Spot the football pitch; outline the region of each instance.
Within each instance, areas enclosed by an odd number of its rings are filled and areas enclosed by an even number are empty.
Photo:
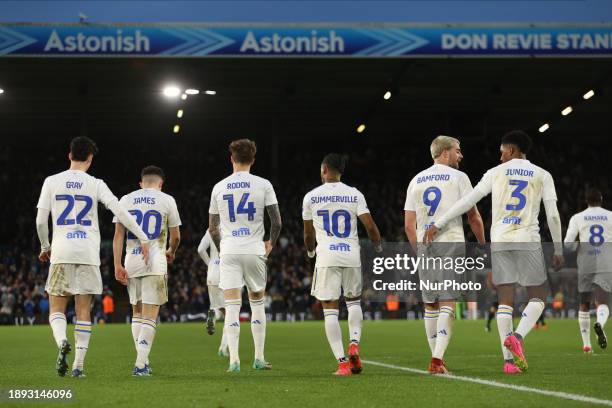
[[[484,321],[458,321],[446,356],[447,364],[453,375],[446,378],[424,374],[430,358],[422,321],[365,321],[361,349],[364,366],[363,374],[340,379],[330,374],[337,368],[325,337],[323,322],[285,323],[268,323],[266,357],[273,365],[272,371],[255,371],[251,368],[253,347],[249,324],[241,324],[241,351],[242,373],[226,374],[227,359],[216,356],[220,335],[208,336],[203,324],[159,324],[151,359],[153,377],[131,377],[135,353],[128,324],[100,325],[94,327],[85,367],[87,379],[59,378],[54,369],[56,353],[49,326],[0,327],[0,389],[73,389],[74,399],[67,404],[78,406],[187,407],[304,407],[348,406],[352,407],[393,406],[506,407],[612,406],[612,350],[599,350],[593,335],[595,354],[583,355],[577,320],[548,320],[548,330],[532,331],[527,339],[526,352],[530,367],[529,373],[511,377],[503,374],[498,334],[494,323],[492,333],[483,332]],[[8,404],[5,398],[1,405],[60,406],[57,402],[36,402]],[[69,325],[69,336],[71,340],[73,326]],[[346,322],[342,324],[346,336]]]

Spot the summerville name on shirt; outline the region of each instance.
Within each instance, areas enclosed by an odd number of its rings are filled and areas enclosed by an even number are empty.
[[[357,196],[343,196],[334,195],[330,196],[315,196],[311,197],[311,204],[328,203],[357,203]]]

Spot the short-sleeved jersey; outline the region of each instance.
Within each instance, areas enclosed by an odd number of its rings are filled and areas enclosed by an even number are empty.
[[[541,242],[538,217],[542,201],[557,200],[554,182],[549,172],[524,159],[512,159],[487,171],[481,180],[474,188],[483,195],[492,194],[492,209],[491,242],[509,242],[520,243]]]
[[[599,207],[589,207],[583,211],[574,215],[570,220],[564,242],[569,243],[574,242],[577,237],[581,244],[578,253],[578,267],[580,273],[612,272],[612,211]]]
[[[232,174],[215,185],[212,191],[209,212],[211,214],[219,214],[221,226],[221,233],[220,256],[227,254],[242,254],[265,255],[265,246],[263,241],[264,233],[264,213],[266,206],[277,204],[277,199],[271,183],[267,180],[244,171],[240,171]]]
[[[79,170],[68,170],[48,177],[44,182],[38,202],[37,208],[49,210],[52,216],[53,232],[51,247],[51,264],[57,264],[68,263],[73,264],[100,265],[100,236],[98,218],[98,202],[103,203],[108,209],[110,202],[118,200],[103,181]]]
[[[417,239],[421,242],[427,228],[440,216],[445,213],[460,199],[472,191],[472,186],[468,176],[464,173],[449,166],[439,164],[435,164],[427,169],[417,174],[411,181],[408,187],[404,210],[416,212],[417,224]],[[462,218],[459,216],[449,222],[440,230],[435,239],[436,242],[464,242],[465,240]]]
[[[365,198],[360,191],[341,182],[326,183],[314,189],[305,195],[303,202],[302,213],[303,220],[312,220],[315,229],[317,242],[316,253],[316,267],[330,267],[334,266],[347,267],[361,267],[360,247],[358,233],[358,216],[369,212]]]
[[[130,278],[151,275],[165,275],[167,271],[167,261],[165,256],[168,238],[168,228],[180,226],[181,222],[176,203],[173,197],[159,190],[151,188],[137,190],[122,197],[120,202],[136,220],[150,240],[150,247],[149,264],[145,265],[139,240],[128,230],[127,235],[125,266]],[[116,216],[112,222],[119,222]]]

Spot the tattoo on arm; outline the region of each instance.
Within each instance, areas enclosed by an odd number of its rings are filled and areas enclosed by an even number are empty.
[[[266,209],[271,222],[270,233],[270,242],[272,246],[275,246],[281,230],[282,224],[280,212],[278,204],[271,205],[267,206],[266,205]]]
[[[220,225],[220,218],[219,214],[209,214],[209,232],[212,239],[216,247],[216,248],[220,249],[221,236],[219,227]]]

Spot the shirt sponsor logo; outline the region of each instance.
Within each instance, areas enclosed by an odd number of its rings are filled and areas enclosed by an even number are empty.
[[[249,236],[250,234],[250,229],[246,227],[243,227],[232,231],[232,236],[237,237],[245,236]]]
[[[331,251],[350,252],[351,250],[350,245],[346,243],[340,243],[336,244],[330,244],[329,248]]]
[[[504,217],[502,221],[503,224],[507,224],[520,225],[521,221],[521,218],[516,216],[512,216],[510,217]]]
[[[67,233],[66,236],[67,239],[86,239],[87,237],[87,233],[84,231],[73,231]]]

